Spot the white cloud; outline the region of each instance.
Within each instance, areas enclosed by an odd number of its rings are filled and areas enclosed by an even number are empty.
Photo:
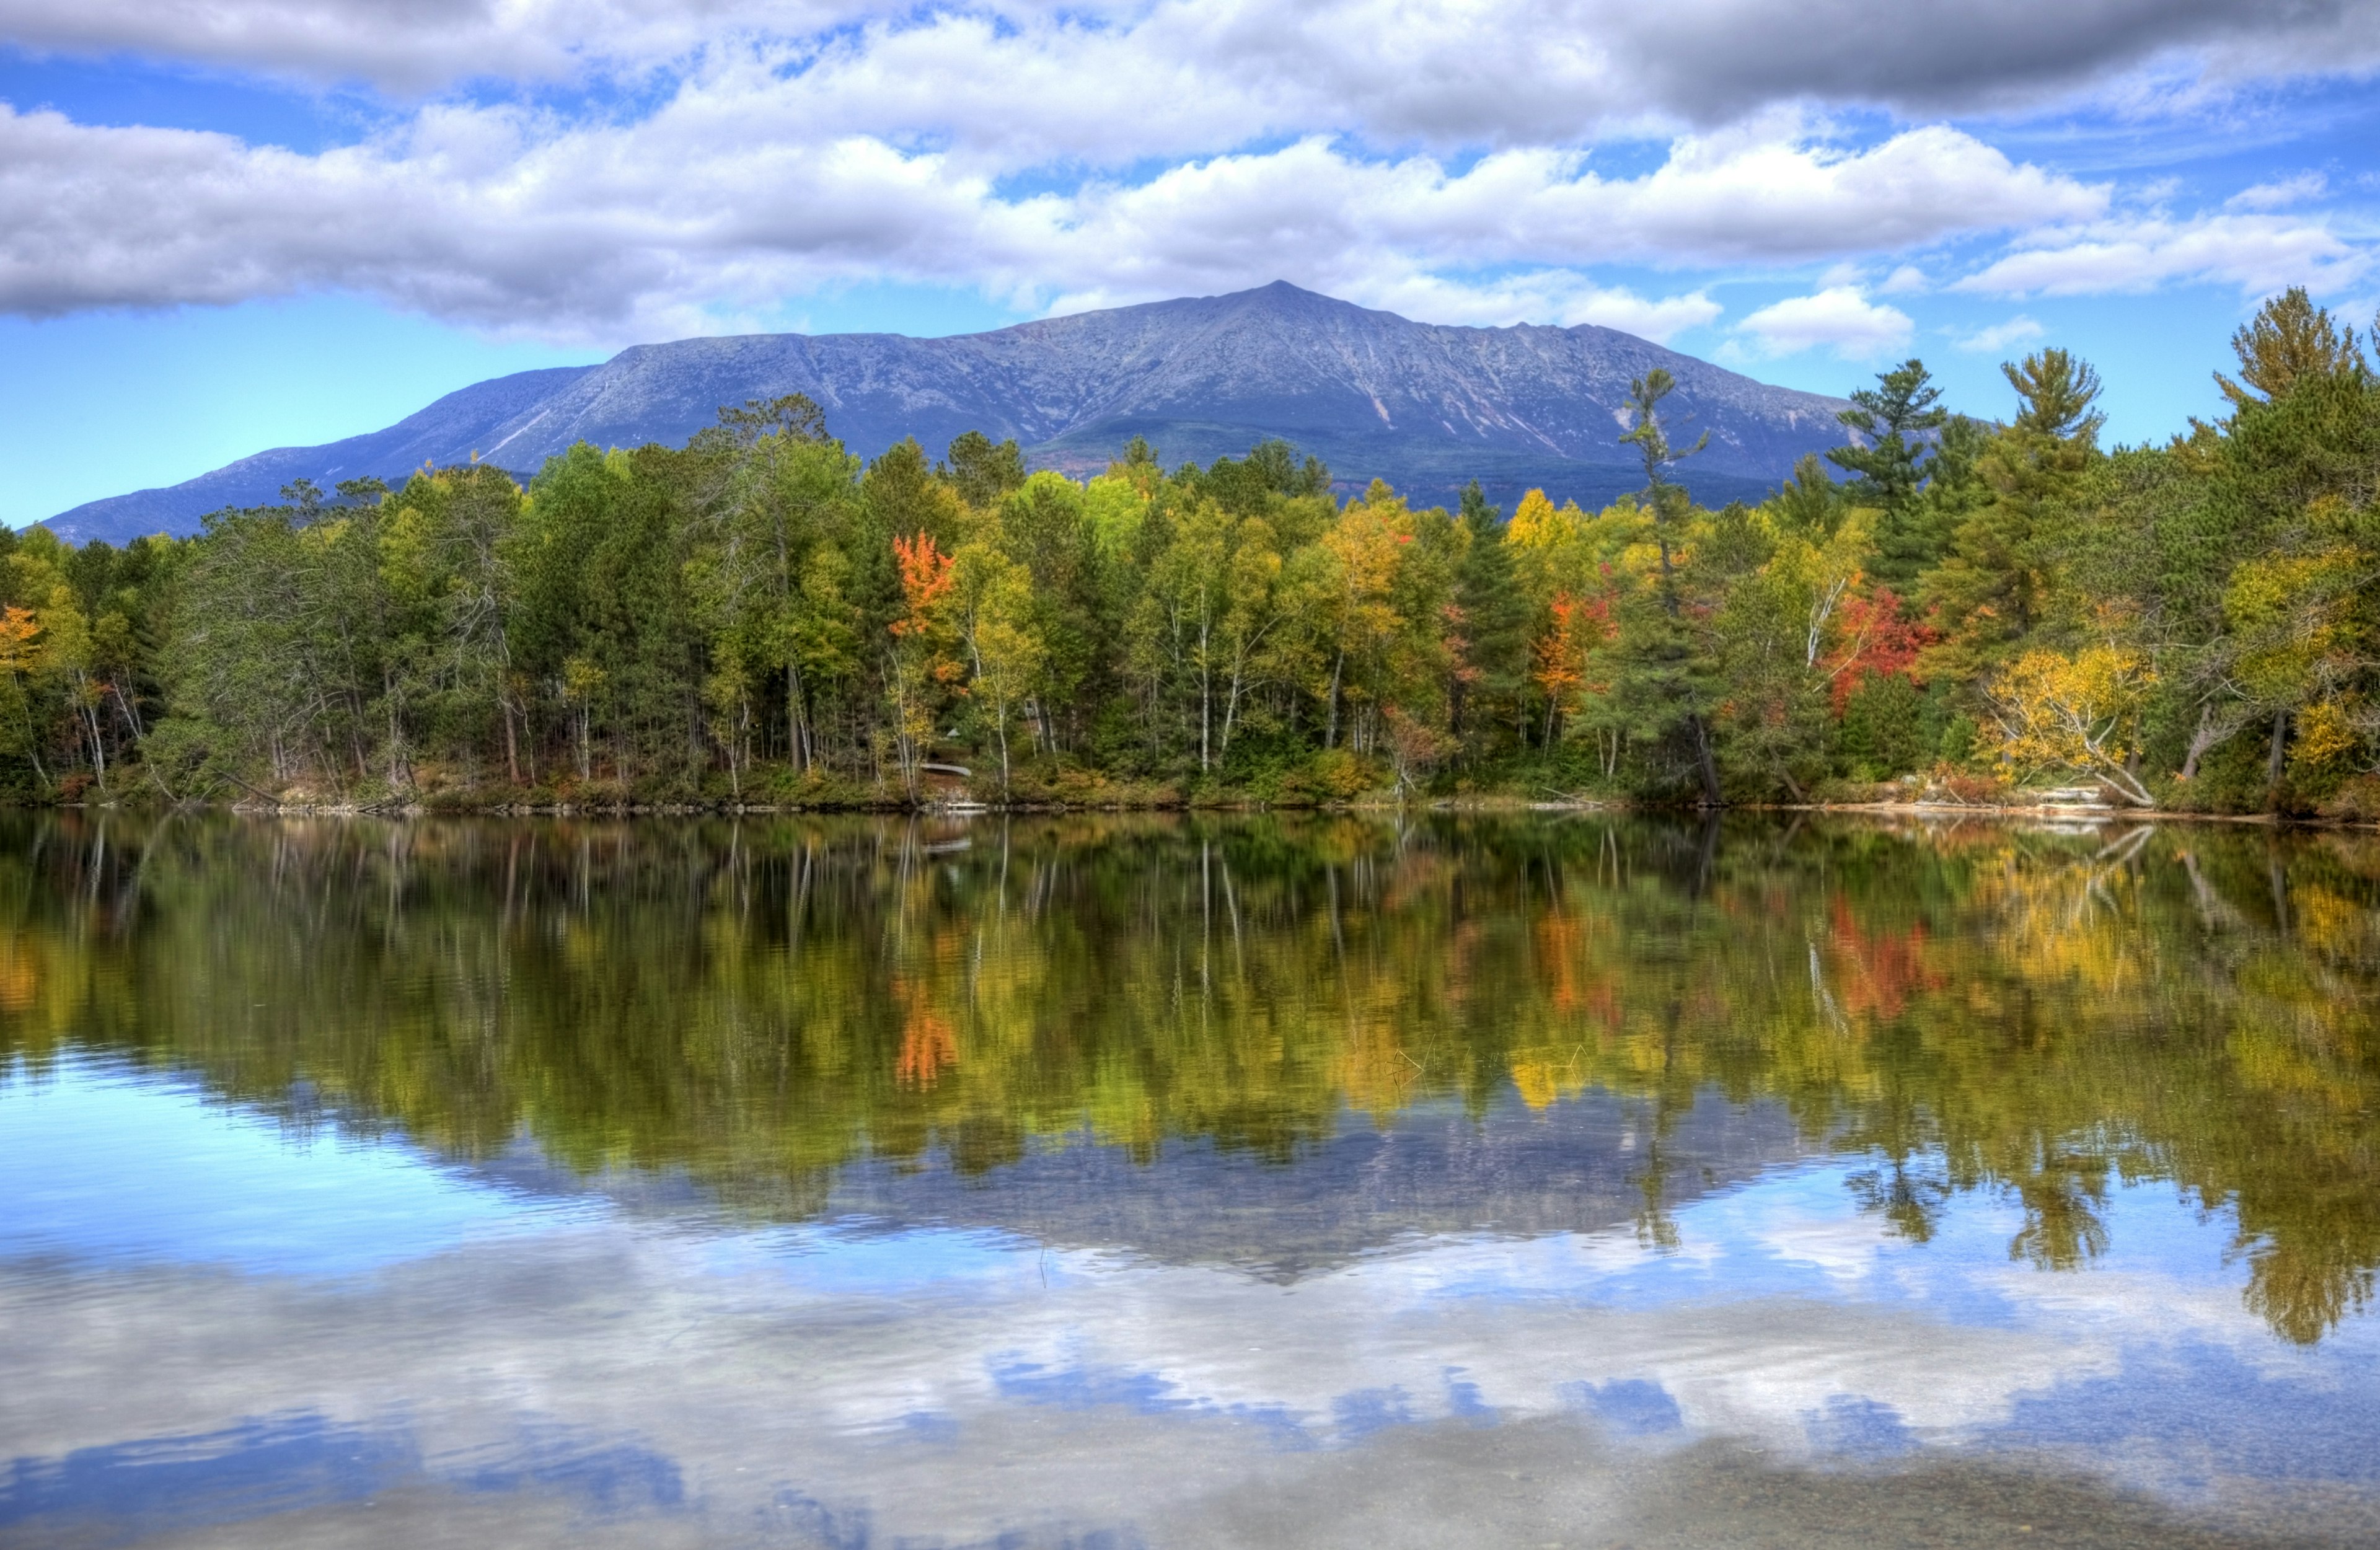
[[[833,0],[0,0],[0,36],[22,47],[88,55],[129,54],[191,61],[320,80],[361,80],[399,91],[422,91],[468,79],[560,80],[643,69],[693,54],[710,41],[762,32],[799,36],[865,18],[871,6]]]
[[[1979,353],[1998,353],[2016,345],[2043,337],[2045,331],[2041,324],[2030,317],[2020,314],[2000,323],[1982,328],[1955,341],[1959,349]]]
[[[1290,280],[1349,297],[1463,319],[1602,321],[1660,335],[1711,321],[1718,308],[1701,293],[1654,299],[1597,286],[1575,271],[1608,262],[1783,260],[2096,213],[2106,192],[2019,163],[1956,130],[1920,128],[1856,152],[1797,136],[1792,123],[1677,140],[1664,164],[1638,177],[1602,177],[1581,152],[1513,149],[1453,173],[1427,155],[1375,162],[1317,137],[1269,151],[1187,162],[1135,184],[1087,182],[1073,191],[1002,195],[990,176],[951,151],[904,150],[875,137],[772,137],[765,121],[722,122],[710,96],[677,101],[637,124],[562,127],[524,110],[434,106],[384,139],[308,156],[199,132],[79,126],[55,114],[0,111],[0,309],[37,316],[95,307],[220,303],[308,289],[344,288],[474,326],[605,339],[699,329],[713,309],[757,306],[840,280],[890,276],[1077,308]],[[1466,285],[1444,274],[1521,269],[1524,278]]]
[[[1572,137],[1588,126],[1648,115],[1710,123],[1803,101],[1885,104],[1906,112],[2033,101],[2140,71],[2223,82],[2367,68],[2380,54],[2374,0],[2336,0],[2279,9],[2254,0],[1964,0],[1880,9],[1845,0],[1682,0],[1654,9],[1619,0],[1026,0],[908,9],[831,0],[0,0],[0,35],[21,46],[88,54],[131,54],[419,92],[467,79],[552,79],[635,77],[724,49],[755,45],[852,75],[854,86],[907,108],[1042,79],[1052,62],[1074,62],[1066,94],[1014,99],[1036,115],[1064,115],[1077,95],[1096,113],[1116,84],[1174,86],[1136,104],[1160,115],[1200,98],[1280,110],[1248,121],[1249,132],[1351,129],[1387,137],[1505,142]]]
[[[2227,209],[2265,211],[2288,208],[2320,197],[2327,191],[2327,178],[2320,172],[2306,172],[2286,178],[2255,185],[2238,192],[2226,200]]]
[[[1834,286],[1808,296],[1787,298],[1755,311],[1736,325],[1738,333],[1749,337],[1763,355],[1780,356],[1824,345],[1847,361],[1870,359],[1905,346],[1913,333],[1913,320],[1894,307],[1870,302],[1853,286]]]
[[[2159,216],[2104,222],[2029,236],[2010,253],[1951,287],[1958,290],[2004,296],[2065,296],[2143,291],[2178,281],[2231,284],[2249,293],[2264,293],[2299,283],[2326,293],[2352,284],[2372,267],[2372,249],[2343,238],[2320,219],[2228,213],[2178,220]]]
[[[1591,323],[1666,344],[1679,333],[1714,322],[1725,309],[1702,290],[1664,297],[1647,297],[1626,287],[1600,287],[1568,271],[1547,270],[1469,283],[1416,270],[1385,271],[1373,273],[1352,272],[1333,282],[1336,295],[1368,306],[1443,323],[1496,326],[1523,321],[1550,321],[1565,327]],[[1081,309],[1085,303],[1071,297],[1064,310]]]
[[[2211,276],[2255,289],[2274,275],[2351,284],[2365,256],[2317,222],[2262,214],[2323,192],[2304,176],[2236,195],[2232,213],[2196,222],[2111,222],[2113,189],[2016,161],[1971,133],[1932,123],[1855,146],[1829,135],[1827,104],[1881,104],[1902,115],[2131,90],[2142,79],[2214,82],[2363,69],[2380,60],[2380,0],[2331,0],[2280,15],[2246,0],[1965,0],[1880,12],[1842,0],[1682,0],[1657,12],[1614,0],[1024,0],[891,10],[871,0],[0,0],[0,40],[30,51],[136,54],[318,80],[365,81],[422,99],[362,142],[308,156],[182,131],[95,127],[0,106],[0,311],[32,315],[344,289],[474,326],[610,342],[765,313],[818,286],[878,277],[981,289],[1020,307],[1077,307],[1259,284],[1277,277],[1447,321],[1594,321],[1666,339],[1719,316],[1702,289],[1660,297],[1597,284],[1596,268],[1832,264],[1817,292],[1860,287],[1903,255],[1981,234],[2018,234],[2013,250],[1962,285],[2014,295],[2131,288]],[[1650,172],[1612,173],[1592,147],[1608,139],[1669,146]],[[1915,264],[1899,263],[1874,294],[1932,289]],[[594,82],[594,109],[547,87]]]

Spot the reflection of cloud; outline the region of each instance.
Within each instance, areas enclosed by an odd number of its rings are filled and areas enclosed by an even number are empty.
[[[1323,1468],[1282,1444],[1371,1448],[1415,1426],[1585,1417],[1616,1435],[1746,1438],[1786,1457],[1961,1443],[2007,1428],[2023,1406],[2086,1376],[2115,1383],[2136,1356],[2182,1341],[2261,1361],[2278,1350],[2213,1256],[2210,1234],[2163,1192],[2119,1190],[2111,1205],[2150,1244],[2087,1274],[2043,1275],[2006,1261],[2015,1210],[1967,1196],[1932,1246],[1904,1244],[1852,1205],[1841,1164],[1789,1169],[1676,1212],[1687,1254],[1648,1254],[1630,1232],[1418,1240],[1283,1287],[1228,1267],[1153,1264],[971,1231],[690,1233],[617,1218],[559,1218],[529,1236],[477,1241],[343,1284],[154,1266],[88,1278],[69,1295],[21,1268],[0,1283],[12,1381],[0,1395],[0,1452],[38,1459],[151,1436],[216,1434],[242,1417],[308,1411],[332,1426],[384,1427],[400,1411],[429,1471],[504,1471],[528,1417],[673,1465],[706,1512],[754,1512],[783,1488],[862,1501],[883,1535],[978,1537],[995,1514],[1061,1500],[1101,1522],[1194,1512],[1212,1483]],[[2272,1370],[2303,1376],[2332,1370],[2321,1358],[2287,1351]],[[2134,1454],[2199,1442],[2153,1435],[2124,1439]]]

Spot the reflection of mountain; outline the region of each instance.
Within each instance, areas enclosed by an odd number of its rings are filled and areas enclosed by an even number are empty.
[[[1285,1280],[1416,1236],[1473,1233],[1520,1237],[1635,1226],[1649,1234],[1667,1213],[1703,1195],[1822,1152],[1776,1104],[1738,1105],[1712,1093],[1662,1120],[1649,1104],[1600,1091],[1535,1110],[1510,1100],[1475,1113],[1444,1102],[1420,1104],[1378,1122],[1353,1114],[1284,1160],[1194,1139],[1170,1141],[1145,1156],[1083,1133],[1040,1139],[1011,1160],[981,1170],[961,1170],[941,1146],[911,1159],[860,1158],[839,1167],[822,1189],[795,1199],[725,1186],[729,1207],[844,1223],[857,1230],[941,1226],[1012,1233],[1057,1246],[1121,1249],[1158,1262],[1232,1264]],[[530,1194],[561,1197],[595,1193],[636,1215],[677,1217],[720,1211],[722,1191],[678,1171],[610,1169],[589,1177],[551,1162],[527,1139],[466,1169],[468,1175]]]
[[[1630,1179],[1660,1130],[1670,1190],[1729,1179],[1820,1142],[1864,1156],[1851,1186],[1893,1231],[1923,1241],[1957,1193],[1991,1190],[2022,1208],[2011,1253],[2048,1271],[2087,1265],[2111,1243],[2104,1205],[2113,1179],[2166,1181],[2237,1221],[2252,1305],[2290,1337],[2312,1341],[2369,1299],[2380,1247],[2380,850],[2370,838],[2157,832],[2124,846],[1973,825],[1938,835],[1840,825],[1363,817],[986,821],[958,851],[902,820],[506,824],[251,823],[0,815],[0,1061],[80,1047],[188,1071],[223,1098],[399,1132],[448,1157],[498,1160],[522,1138],[576,1178],[683,1179],[735,1214],[806,1222],[843,1210],[967,1221],[1165,1254],[1269,1261],[1288,1275],[1415,1228],[1529,1230],[1631,1219]]]
[[[1533,1111],[1511,1102],[1474,1116],[1445,1103],[1416,1106],[1378,1125],[1354,1117],[1283,1164],[1195,1141],[1171,1144],[1145,1162],[1118,1148],[1087,1144],[1038,1146],[1016,1161],[972,1177],[948,1168],[946,1157],[923,1169],[873,1161],[842,1169],[826,1204],[828,1213],[1002,1229],[1054,1243],[1126,1248],[1160,1261],[1222,1261],[1256,1266],[1284,1280],[1413,1235],[1485,1231],[1506,1235],[1597,1230],[1645,1218],[1650,1204],[1664,1210],[1810,1153],[1789,1116],[1771,1104],[1741,1108],[1714,1095],[1672,1116],[1662,1136],[1650,1105],[1599,1093]]]

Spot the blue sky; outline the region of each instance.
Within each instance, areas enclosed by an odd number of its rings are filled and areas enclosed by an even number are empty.
[[[2001,412],[1998,360],[2048,343],[2075,348],[2101,368],[2115,436],[2154,440],[2210,411],[2228,334],[2265,294],[2301,283],[2361,327],[2380,302],[2380,0],[2326,0],[2289,9],[2223,0],[1961,0],[1894,11],[1837,0],[1336,0],[889,7],[829,0],[0,0],[0,517],[21,524],[94,497],[185,478],[251,452],[373,430],[470,381],[692,333],[779,329],[954,333],[1089,307],[1231,290],[1280,279],[1436,322],[1605,322],[1791,386],[1840,393],[1909,353],[1924,357],[1962,410]]]

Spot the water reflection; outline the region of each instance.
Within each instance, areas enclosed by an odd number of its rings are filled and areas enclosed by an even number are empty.
[[[334,1531],[380,1543],[1078,1543],[1820,1542],[1853,1514],[1922,1544],[1944,1523],[2233,1544],[2272,1529],[2350,1544],[2375,1525],[2370,1277],[2380,1257],[2380,1167],[2371,1119],[2380,973],[2380,843],[2369,836],[1526,819],[438,824],[67,818],[0,818],[0,1348],[13,1379],[0,1395],[0,1537],[14,1543],[301,1543]]]

